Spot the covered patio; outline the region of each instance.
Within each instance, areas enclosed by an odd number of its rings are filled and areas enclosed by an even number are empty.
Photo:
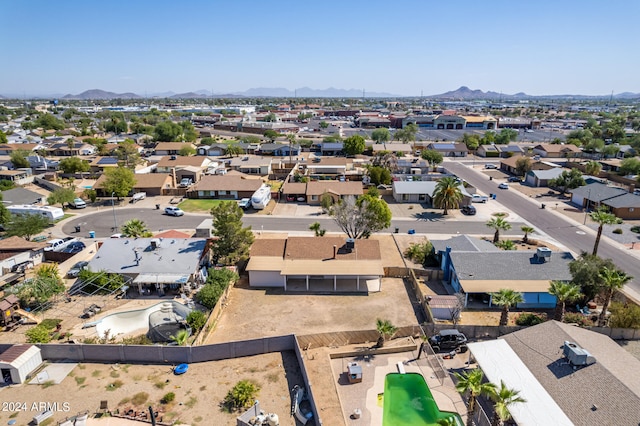
[[[188,291],[187,286],[189,279],[189,275],[165,274],[141,273],[133,280],[133,284],[137,285],[138,291],[140,295],[150,295],[153,288],[157,292],[158,296],[164,296],[167,289],[178,290],[182,293]]]

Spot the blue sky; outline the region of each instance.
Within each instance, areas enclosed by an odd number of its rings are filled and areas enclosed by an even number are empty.
[[[522,1],[390,1],[366,0],[305,2],[301,1],[255,0],[211,1],[117,0],[101,1],[1,0],[0,47],[3,59],[0,69],[0,94],[75,94],[90,89],[138,93],[183,92],[207,89],[221,94],[257,87],[365,89],[369,92],[383,92],[411,96],[438,94],[465,85],[471,88],[507,93],[607,95],[611,92],[640,92],[638,43],[640,39],[640,0],[624,0],[608,2],[590,0]]]

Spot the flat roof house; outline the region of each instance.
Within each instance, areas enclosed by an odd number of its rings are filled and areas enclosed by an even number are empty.
[[[446,157],[467,157],[468,149],[464,143],[445,142],[437,143],[431,143],[427,145],[426,149],[430,149],[439,152]]]
[[[535,146],[532,151],[534,155],[538,155],[545,158],[567,158],[576,157],[582,153],[581,149],[576,146],[572,144],[553,144],[543,143]]]
[[[384,274],[381,259],[379,241],[364,239],[351,240],[339,237],[326,237],[290,237],[286,239],[278,239],[262,238],[255,241],[250,250],[250,258],[246,269],[249,273],[249,283],[251,287],[280,287],[287,291],[346,292],[375,292],[381,290],[381,279]]]
[[[206,175],[187,192],[187,197],[191,198],[206,199],[226,199],[235,200],[245,198],[250,198],[263,184],[262,179],[256,178],[246,178],[240,175]]]

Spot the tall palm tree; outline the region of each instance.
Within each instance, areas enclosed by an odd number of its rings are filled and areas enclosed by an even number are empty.
[[[494,402],[494,414],[492,420],[492,426],[502,426],[504,422],[510,419],[511,415],[509,411],[509,406],[515,403],[522,403],[527,402],[525,399],[519,396],[519,391],[507,388],[504,382],[502,380],[501,383],[500,388],[496,390],[490,395]]]
[[[511,225],[506,221],[502,215],[497,215],[485,224],[487,226],[495,230],[493,241],[494,244],[499,241],[500,231],[505,231],[511,229]]]
[[[549,294],[556,296],[557,300],[555,311],[554,319],[561,322],[564,320],[566,302],[574,301],[583,296],[578,285],[573,284],[561,281],[552,281],[548,290]]]
[[[515,306],[519,303],[525,302],[522,293],[515,291],[511,289],[501,289],[497,292],[492,294],[492,303],[499,306],[502,306],[502,311],[499,326],[506,326],[508,323],[508,319],[509,311],[510,307]]]
[[[613,214],[607,211],[606,207],[601,207],[591,213],[590,214],[591,219],[599,224],[596,238],[592,254],[596,256],[604,225],[622,224],[622,220],[618,218]]]
[[[462,201],[463,195],[461,191],[459,182],[453,177],[446,177],[439,180],[434,191],[433,204],[436,208],[444,208],[443,214],[448,215],[448,209],[452,208],[453,209],[458,208],[460,201]]]
[[[523,241],[526,244],[528,244],[528,235],[535,232],[535,229],[532,227],[526,225],[522,225],[520,230],[524,232]]]
[[[615,291],[619,290],[628,282],[633,278],[622,271],[617,269],[604,267],[599,273],[603,283],[602,291],[604,298],[602,309],[598,319],[598,326],[603,327],[606,325],[607,309]]]
[[[588,162],[587,162],[585,166],[585,172],[589,175],[594,176],[598,176],[602,168],[602,166],[599,162],[592,160]]]
[[[383,347],[385,342],[387,338],[393,336],[397,332],[397,328],[388,320],[377,319],[376,324],[376,329],[379,334],[377,345],[379,347]]]
[[[467,426],[473,426],[473,416],[476,410],[477,401],[477,397],[491,395],[495,392],[495,385],[491,383],[483,383],[483,372],[479,369],[475,369],[461,374],[457,373],[453,373],[457,380],[456,386],[456,390],[461,394],[469,393],[469,397],[467,407]]]
[[[147,226],[142,220],[138,219],[131,219],[122,225],[121,229],[123,236],[132,238],[145,237],[149,237],[153,235],[149,230]]]

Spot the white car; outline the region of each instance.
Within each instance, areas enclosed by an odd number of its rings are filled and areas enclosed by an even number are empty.
[[[176,217],[185,215],[184,214],[184,211],[177,207],[169,206],[165,208],[165,214],[169,215],[170,216],[176,216]]]
[[[500,183],[498,186],[499,189],[509,189],[509,185],[508,184],[503,182],[504,183]]]

